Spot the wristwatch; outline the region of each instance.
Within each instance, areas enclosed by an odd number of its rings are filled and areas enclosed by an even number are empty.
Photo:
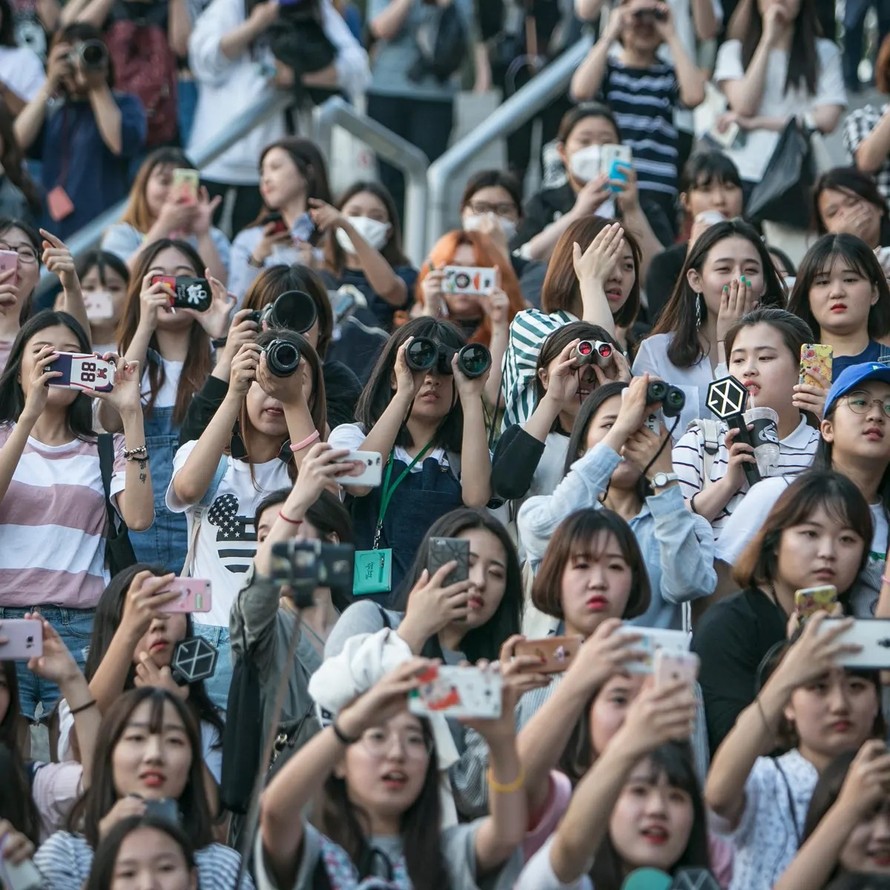
[[[674,482],[677,482],[679,478],[676,473],[670,473],[658,472],[653,477],[650,482],[652,489],[660,489]]]

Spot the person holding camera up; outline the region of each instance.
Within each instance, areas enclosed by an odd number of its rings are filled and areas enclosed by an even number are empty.
[[[140,102],[134,95],[112,92],[107,50],[100,31],[91,25],[77,23],[64,28],[57,34],[51,50],[46,81],[36,97],[26,105],[15,121],[15,134],[22,148],[42,161],[41,183],[46,192],[47,211],[54,232],[63,239],[81,228],[103,211],[126,197],[129,182],[128,173],[129,162],[143,146],[146,138],[146,118]]]
[[[207,683],[213,703],[225,710],[232,669],[229,653],[229,621],[231,608],[256,551],[255,513],[261,501],[272,492],[292,484],[298,466],[309,447],[323,436],[325,429],[325,396],[320,359],[305,338],[291,331],[278,329],[261,334],[255,341],[243,344],[234,358],[227,395],[199,439],[184,444],[176,454],[165,503],[170,511],[187,513],[190,546],[183,574],[212,581],[213,606],[196,630],[221,651],[214,678]],[[233,458],[230,447],[236,423],[246,453],[244,459]]]

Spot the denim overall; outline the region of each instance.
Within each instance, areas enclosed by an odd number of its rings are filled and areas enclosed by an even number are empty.
[[[385,606],[391,606],[402,581],[409,573],[419,547],[431,525],[444,514],[463,505],[461,485],[448,466],[444,466],[434,457],[424,459],[421,471],[407,474],[394,491],[385,516],[379,547],[392,549],[392,581],[390,593],[375,594],[361,597],[376,601]],[[356,550],[372,549],[381,497],[381,488],[375,488],[370,495],[354,500],[352,510]],[[392,477],[397,478],[408,466],[403,460],[393,459]]]
[[[172,477],[173,459],[179,444],[179,427],[172,420],[173,406],[160,408],[156,407],[144,417],[145,442],[148,452],[154,500],[155,517],[153,525],[144,532],[129,531],[129,536],[137,558],[139,562],[162,566],[178,575],[182,569],[188,549],[187,519],[184,513],[173,513],[165,506],[165,496]]]

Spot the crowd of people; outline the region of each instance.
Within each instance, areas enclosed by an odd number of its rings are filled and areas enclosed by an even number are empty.
[[[885,1],[875,3],[876,39],[862,40],[869,3],[849,0],[841,18],[822,0],[367,0],[168,0],[0,0],[0,887],[10,890],[314,890],[569,890],[688,886],[727,890],[890,889],[890,699],[885,695],[890,578],[890,104],[848,110],[848,95],[871,87],[890,95],[890,25]],[[566,94],[507,140],[507,165],[464,176],[454,229],[433,233],[422,263],[402,249],[404,181],[392,166],[333,193],[326,154],[285,115],[269,118],[201,171],[191,157],[254,103],[285,89],[303,106],[339,92],[434,159],[448,147],[461,80],[514,93],[587,29],[595,37]],[[796,135],[808,145],[841,130],[849,160],[763,198]],[[96,248],[74,256],[64,241],[124,197],[127,207]],[[717,102],[725,109],[704,121],[693,109]],[[59,279],[49,299],[39,286],[43,271]]]

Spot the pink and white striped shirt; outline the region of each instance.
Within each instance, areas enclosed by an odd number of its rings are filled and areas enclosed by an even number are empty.
[[[97,443],[77,439],[60,446],[49,446],[29,437],[6,494],[0,502],[0,607],[27,607],[49,604],[84,609],[95,607],[108,579],[104,565],[106,514]],[[123,490],[126,465],[123,455],[124,441],[122,436],[114,436],[115,460],[110,490],[113,499]],[[0,448],[4,445],[15,427],[15,423],[2,423],[0,427]]]

